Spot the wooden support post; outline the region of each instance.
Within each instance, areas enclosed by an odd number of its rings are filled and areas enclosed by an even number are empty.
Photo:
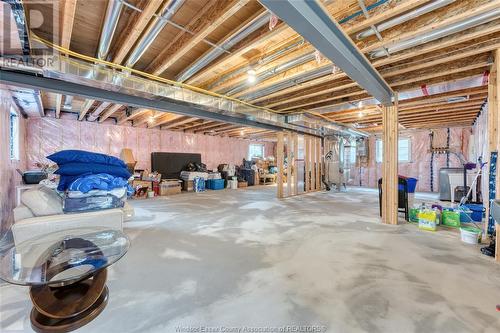
[[[291,132],[287,132],[287,144],[286,148],[287,158],[287,191],[286,195],[291,197],[292,193],[292,162],[293,164],[292,157],[292,136]]]
[[[309,137],[308,135],[304,135],[304,167],[305,171],[304,174],[305,179],[304,180],[306,187],[305,192],[309,192],[311,189],[309,179],[310,162],[311,158],[311,147]]]
[[[294,181],[293,186],[294,186],[293,190],[293,194],[296,195],[298,194],[298,173],[299,175],[298,163],[297,158],[298,160],[298,134],[294,132],[293,139],[293,165],[294,171],[293,169],[294,177],[293,176]]]
[[[321,139],[319,138],[315,138],[316,146],[316,190],[321,190],[321,155],[322,157],[321,148]]]
[[[315,137],[310,137],[310,142],[311,152],[310,157],[311,155],[311,179],[310,183],[311,191],[315,191],[316,189],[316,151],[315,153],[316,148],[315,141]]]
[[[488,151],[490,153],[495,151],[500,154],[500,114],[499,116],[500,108],[500,49],[496,49],[494,52],[494,62],[491,67],[490,72],[488,88]],[[495,228],[496,236],[495,261],[500,262],[500,226],[496,224]],[[497,160],[496,177],[496,199],[500,199],[500,167]],[[486,197],[488,203],[486,206],[486,210],[485,233],[486,235],[488,227],[489,205],[489,191]],[[489,155],[487,159],[489,162]]]
[[[277,167],[278,171],[277,176],[277,197],[279,198],[283,198],[283,174],[284,162],[283,164],[284,158],[284,133],[282,132],[278,132],[277,135]]]
[[[382,108],[383,124],[383,142],[382,189],[382,222],[388,224],[398,224],[398,116],[397,95],[395,104],[391,106],[386,106]]]

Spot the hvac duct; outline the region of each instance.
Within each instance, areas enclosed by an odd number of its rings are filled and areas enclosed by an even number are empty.
[[[147,34],[140,39],[139,43],[135,47],[127,60],[125,67],[133,67],[134,65],[140,58],[153,42],[158,35],[162,30],[168,23],[168,21],[182,5],[184,2],[184,0],[172,0],[169,5],[164,8],[160,14],[161,18],[157,18],[155,22]]]
[[[500,8],[477,15],[457,23],[433,30],[429,32],[419,36],[407,39],[389,46],[386,49],[390,54],[410,48],[419,45],[424,44],[449,35],[457,33],[494,20],[500,17]],[[370,57],[373,59],[381,57],[386,54],[383,48],[380,48],[370,52]]]
[[[333,69],[333,65],[330,64],[291,78],[273,85],[239,97],[244,100],[253,100],[275,92],[281,90],[300,84],[304,82],[318,78],[332,73]]]
[[[314,60],[315,58],[314,52],[311,52],[299,57],[292,60],[286,63],[278,65],[261,73],[257,75],[257,82],[263,81],[278,74],[287,70],[303,64]],[[248,88],[247,83],[241,83],[235,87],[223,93],[229,95],[233,95]]]
[[[376,26],[377,31],[380,32],[388,29],[403,23],[420,16],[455,2],[455,0],[438,0],[423,6],[417,9],[387,21]],[[371,29],[367,29],[357,35],[357,40],[362,39],[373,35],[376,33]]]
[[[232,48],[236,44],[242,40],[250,34],[266,24],[268,22],[271,15],[269,12],[264,12],[256,18],[237,31],[220,44],[219,48],[214,48],[210,51],[201,57],[194,63],[182,72],[175,79],[180,82],[184,82],[208,64],[220,56],[226,51]]]
[[[226,74],[222,76],[216,81],[209,85],[207,89],[210,90],[217,86],[221,82],[228,79],[246,72],[255,66],[261,66],[266,64],[282,56],[296,48],[304,44],[304,39],[300,38],[299,40],[283,48],[278,50],[273,53],[258,60],[254,65],[250,65],[242,67],[232,72]]]
[[[118,0],[110,0],[108,3],[103,29],[101,33],[98,50],[98,58],[103,60],[107,60],[107,58],[112,40],[115,32],[122,8],[122,3]]]

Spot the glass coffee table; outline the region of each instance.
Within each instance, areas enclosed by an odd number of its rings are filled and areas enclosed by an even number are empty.
[[[90,229],[81,228],[61,231],[19,244],[15,244],[14,239],[10,231],[0,242],[0,279],[12,284],[30,286],[30,296],[33,306],[30,316],[32,327],[36,332],[68,332],[76,329],[86,324],[98,316],[106,306],[108,298],[108,288],[106,287],[107,267],[116,262],[125,255],[130,245],[129,239],[122,231],[103,229]]]

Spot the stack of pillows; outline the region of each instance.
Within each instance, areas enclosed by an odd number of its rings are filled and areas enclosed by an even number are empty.
[[[78,184],[78,188],[88,192],[93,189],[104,190],[112,190],[113,188],[126,186],[127,180],[131,175],[127,168],[126,164],[120,159],[109,155],[78,150],[63,150],[46,157],[50,160],[56,163],[59,167],[55,174],[60,175],[60,180],[58,186],[58,191],[64,191],[69,190],[73,183]],[[87,186],[82,186],[83,182]]]

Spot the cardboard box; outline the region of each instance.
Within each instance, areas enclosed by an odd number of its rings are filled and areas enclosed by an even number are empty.
[[[179,185],[175,186],[160,186],[160,196],[167,196],[171,195],[180,194],[181,192],[181,186]]]
[[[153,188],[152,182],[150,181],[137,180],[133,180],[132,185],[132,186],[134,189],[138,187],[138,186],[143,187],[148,187],[149,190],[152,190]]]
[[[187,191],[194,191],[194,182],[191,180],[188,181],[184,180],[183,181],[182,186],[182,190]]]
[[[244,181],[242,182],[238,182],[238,188],[241,188],[248,187],[248,182]]]

